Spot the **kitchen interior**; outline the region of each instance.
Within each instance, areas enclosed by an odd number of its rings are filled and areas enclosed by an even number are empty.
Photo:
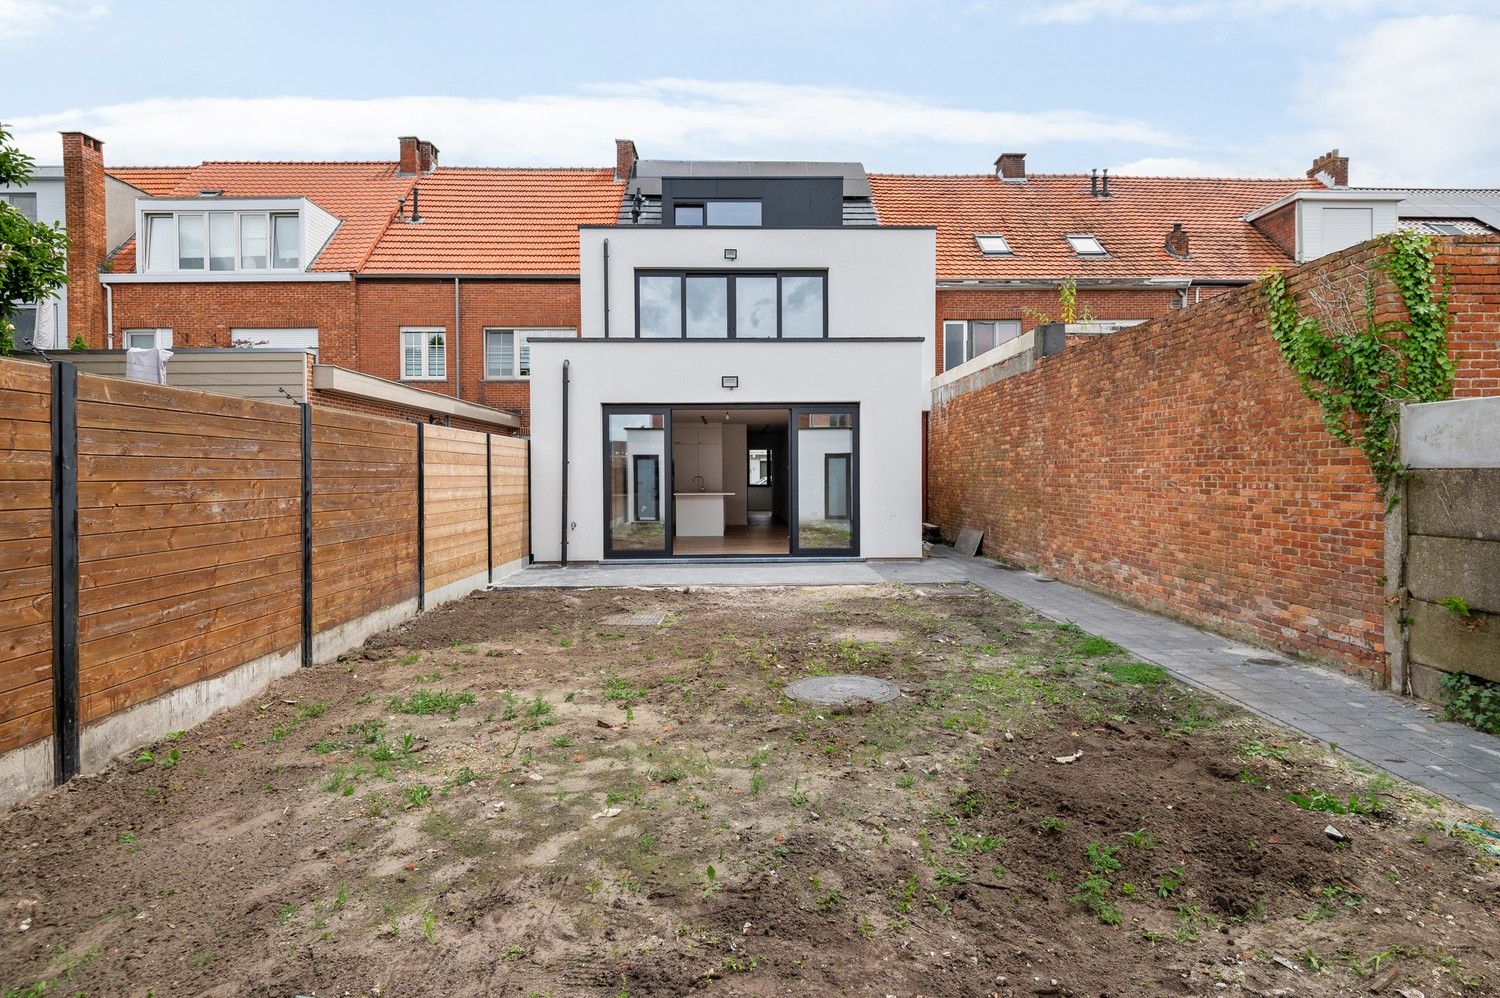
[[[671,417],[675,555],[786,555],[790,553],[788,521],[788,411],[784,409],[674,409]]]

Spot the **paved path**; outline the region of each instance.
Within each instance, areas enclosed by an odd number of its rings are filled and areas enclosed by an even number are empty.
[[[500,581],[501,587],[571,586],[843,585],[890,581],[918,584],[972,582],[1058,621],[1072,621],[1085,630],[1115,642],[1140,658],[1162,666],[1179,679],[1311,737],[1335,744],[1349,755],[1463,803],[1500,815],[1500,739],[1439,719],[1415,702],[1369,689],[1356,680],[1125,606],[1084,590],[1023,571],[1004,569],[983,558],[961,558],[947,548],[936,548],[932,558],[912,561],[773,564],[590,565],[565,569],[534,567]]]

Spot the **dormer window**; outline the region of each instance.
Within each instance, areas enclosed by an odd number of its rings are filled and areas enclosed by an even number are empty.
[[[1013,254],[1004,236],[996,234],[976,234],[974,238],[981,253],[986,256],[1009,256]]]
[[[741,200],[708,200],[700,202],[678,202],[674,204],[673,225],[680,227],[723,226],[728,227],[760,227],[762,223],[762,201],[753,199]]]
[[[1066,237],[1074,252],[1083,257],[1100,257],[1107,256],[1106,250],[1095,236],[1086,234],[1073,234]]]
[[[269,211],[174,211],[144,213],[141,234],[143,240],[142,257],[146,272],[183,272],[296,271],[302,268],[302,235],[300,213]]]

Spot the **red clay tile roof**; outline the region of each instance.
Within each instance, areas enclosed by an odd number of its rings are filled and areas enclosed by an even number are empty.
[[[438,168],[417,184],[421,223],[393,221],[361,270],[366,273],[577,274],[580,224],[614,224],[625,185],[613,179],[611,169]]]
[[[166,166],[162,167],[111,167],[106,169],[107,174],[151,196],[162,196],[174,188],[181,179],[196,168],[191,166]]]
[[[1252,280],[1268,268],[1288,265],[1291,259],[1242,217],[1296,190],[1322,187],[1314,180],[1295,179],[1174,178],[1111,176],[1109,199],[1092,197],[1088,175],[1030,175],[1025,182],[1002,181],[991,175],[869,175],[880,222],[886,225],[936,225],[938,279],[994,279],[1191,277],[1198,280]],[[1094,234],[1109,254],[1103,258],[1080,258],[1065,239],[1068,234]],[[1190,238],[1190,259],[1178,259],[1164,250],[1164,240],[1174,223],[1182,222]],[[975,245],[974,234],[1003,234],[1014,256],[984,256]]]

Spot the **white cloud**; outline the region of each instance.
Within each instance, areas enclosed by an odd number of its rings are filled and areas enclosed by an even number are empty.
[[[1308,67],[1300,87],[1300,103],[1293,113],[1307,123],[1314,154],[1335,145],[1351,158],[1351,183],[1359,184],[1500,186],[1500,91],[1488,60],[1500,47],[1500,17],[1457,14],[1390,19],[1341,45],[1330,63]]]
[[[1231,159],[1181,156],[1177,157],[1145,157],[1111,166],[1111,173],[1124,176],[1189,177],[1282,177],[1299,175],[1302,171],[1297,169],[1289,173],[1286,165],[1262,161],[1257,158]]]
[[[43,161],[56,160],[58,130],[84,130],[105,141],[109,163],[191,163],[206,159],[255,158],[393,158],[396,135],[417,134],[439,145],[444,163],[496,165],[612,164],[612,138],[633,137],[644,155],[653,157],[866,158],[883,150],[979,147],[991,158],[1001,150],[1064,143],[1124,143],[1149,148],[1174,149],[1180,143],[1163,129],[1139,120],[1072,110],[1005,111],[962,108],[880,91],[770,83],[657,79],[633,83],[587,87],[577,93],[486,99],[436,96],[345,100],[301,97],[153,99],[15,119],[10,123],[20,145]],[[989,158],[973,161],[974,172],[988,168]]]
[[[109,13],[108,4],[83,0],[0,0],[0,43],[23,40],[55,30],[104,17]]]
[[[1301,0],[1058,0],[1033,5],[1028,3],[1021,12],[1022,21],[1039,24],[1084,24],[1099,21],[1124,21],[1165,24],[1214,19],[1244,19],[1292,14],[1323,18],[1385,10],[1410,9],[1418,5],[1417,0],[1323,0],[1316,4]],[[1451,6],[1464,0],[1427,0],[1427,6]]]

